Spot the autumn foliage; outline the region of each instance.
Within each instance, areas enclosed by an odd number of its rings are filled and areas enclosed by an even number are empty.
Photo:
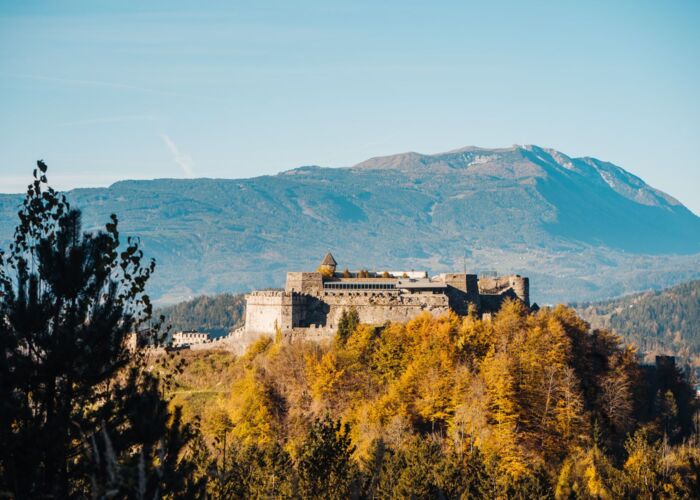
[[[262,339],[234,362],[236,376],[230,391],[202,413],[204,425],[213,414],[227,415],[216,431],[244,448],[277,449],[294,465],[286,471],[301,486],[308,463],[309,431],[326,418],[340,438],[349,440],[336,451],[349,459],[340,463],[330,485],[338,498],[354,493],[364,497],[427,496],[613,498],[621,496],[684,497],[697,486],[700,455],[691,419],[696,405],[680,373],[670,376],[639,365],[634,348],[622,346],[618,337],[606,331],[593,331],[570,309],[559,307],[531,313],[519,302],[507,302],[491,322],[452,314],[436,318],[426,313],[405,324],[388,324],[378,327],[350,322],[354,328],[326,344]]]

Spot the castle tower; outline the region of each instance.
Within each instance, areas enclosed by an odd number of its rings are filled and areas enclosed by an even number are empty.
[[[319,267],[319,272],[332,276],[336,272],[337,263],[334,258],[329,251],[325,256]]]
[[[511,279],[510,285],[517,296],[524,302],[526,306],[530,307],[529,292],[529,278],[518,275],[513,275]]]

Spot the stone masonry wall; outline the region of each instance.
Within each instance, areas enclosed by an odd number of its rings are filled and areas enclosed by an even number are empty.
[[[326,292],[323,299],[330,307],[326,326],[335,332],[343,310],[353,307],[357,310],[361,323],[381,325],[387,321],[398,322],[406,322],[425,311],[437,316],[449,312],[448,297],[442,294],[423,293],[419,294],[399,294],[394,292],[343,291],[341,292]]]
[[[447,313],[450,309],[447,295],[425,293],[408,295],[395,292],[349,291],[324,292],[311,295],[276,291],[252,292],[246,296],[246,320],[242,340],[250,343],[263,335],[275,335],[275,324],[289,337],[302,337],[309,340],[319,340],[333,337],[343,311],[353,307],[357,310],[361,323],[381,325],[387,321],[398,322],[406,322],[425,311],[437,316]]]
[[[246,295],[246,304],[245,327],[248,332],[269,333],[274,333],[276,324],[280,329],[289,329],[292,325],[292,299],[291,294],[279,291],[258,291]]]
[[[289,338],[304,338],[310,340],[317,340],[333,338],[343,311],[352,308],[356,308],[361,323],[380,325],[386,322],[406,322],[425,312],[438,316],[453,310],[460,314],[466,314],[468,304],[473,303],[485,311],[496,311],[506,296],[517,296],[529,306],[528,279],[515,275],[496,278],[478,278],[474,275],[447,275],[446,279],[452,286],[449,293],[436,293],[426,292],[410,293],[388,290],[334,290],[324,289],[320,273],[288,273],[286,291],[257,291],[246,295],[246,312],[245,325],[239,336],[241,345],[250,344],[262,335],[274,336],[276,326]]]
[[[512,289],[513,293],[525,303],[529,308],[529,278],[517,275],[508,275],[510,276],[492,277],[480,277],[478,281],[479,292],[484,295],[499,295]],[[482,301],[484,300],[482,296]]]
[[[321,274],[317,272],[288,272],[285,289],[286,292],[294,292],[306,294],[316,294],[321,292],[323,288],[323,279]]]

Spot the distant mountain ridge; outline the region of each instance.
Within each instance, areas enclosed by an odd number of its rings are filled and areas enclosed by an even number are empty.
[[[437,155],[424,155],[412,153],[370,159],[353,167],[366,170],[396,169],[406,175],[422,176],[427,172],[442,178],[462,171],[477,187],[490,185],[495,180],[506,180],[523,185],[534,183],[537,189],[529,195],[541,196],[556,209],[556,220],[543,219],[550,233],[590,243],[600,243],[632,252],[697,252],[700,247],[700,234],[697,217],[674,198],[649,186],[640,179],[614,164],[588,157],[572,158],[555,150],[531,146],[514,146],[509,148],[491,150],[469,147]],[[663,211],[645,209],[644,207],[658,208]]]
[[[407,172],[426,167],[432,168],[465,169],[469,175],[494,175],[513,178],[544,177],[553,171],[569,171],[596,181],[602,181],[619,194],[638,203],[653,206],[681,206],[680,202],[672,197],[647,185],[638,177],[611,163],[601,161],[591,157],[573,158],[555,150],[531,145],[497,149],[487,149],[471,146],[435,155],[428,155],[412,152],[382,157],[375,157],[358,164],[352,168],[367,169],[385,169],[394,168]],[[503,165],[504,160],[512,163]]]
[[[374,158],[348,168],[299,167],[276,175],[245,179],[166,179],[117,182],[108,188],[72,190],[67,196],[84,211],[84,220],[91,229],[101,226],[111,212],[118,213],[123,232],[141,237],[145,251],[159,260],[154,283],[154,295],[167,302],[205,293],[234,292],[282,284],[286,269],[314,269],[325,251],[332,250],[342,268],[425,269],[436,272],[458,269],[516,272],[530,276],[534,301],[551,302],[605,298],[700,277],[700,219],[671,196],[657,190],[618,166],[592,158],[572,158],[560,152],[536,146],[516,146],[500,149],[464,148],[434,155],[410,153]],[[16,221],[17,195],[0,195],[0,241],[8,241]]]

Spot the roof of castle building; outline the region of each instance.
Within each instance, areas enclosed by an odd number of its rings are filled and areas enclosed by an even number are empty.
[[[321,264],[321,265],[330,266],[335,266],[338,264],[337,263],[334,258],[330,252],[328,252],[325,256]]]
[[[414,289],[446,289],[447,285],[445,282],[433,281],[427,278],[422,279],[398,279],[396,286],[397,288]]]

